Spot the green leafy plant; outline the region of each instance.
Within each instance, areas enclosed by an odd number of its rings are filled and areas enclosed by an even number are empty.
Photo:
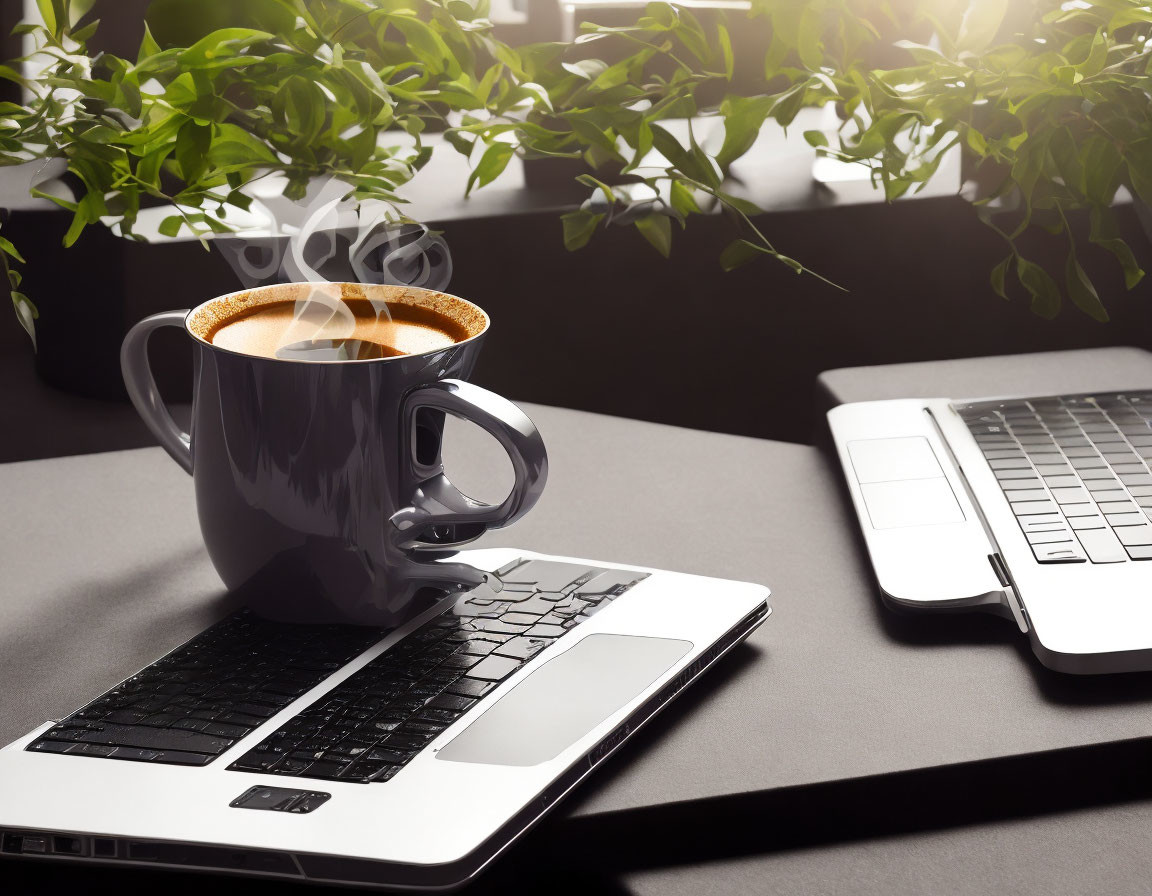
[[[1064,295],[1091,318],[1107,320],[1105,307],[1082,265],[1068,217],[1077,210],[1089,212],[1091,241],[1115,255],[1130,289],[1144,276],[1130,247],[1117,236],[1112,209],[1120,187],[1143,203],[1152,203],[1152,9],[1145,0],[1034,0],[1028,4],[1001,0],[916,4],[906,22],[926,24],[931,44],[902,38],[894,45],[909,56],[908,65],[887,70],[866,69],[857,62],[861,49],[875,48],[878,35],[865,36],[851,57],[836,58],[835,19],[860,14],[870,3],[833,1],[824,6],[822,24],[809,29],[808,61],[834,69],[845,125],[837,145],[824,150],[842,159],[868,164],[890,200],[919,187],[931,176],[945,148],[958,144],[971,164],[978,189],[973,198],[979,217],[1004,238],[1009,254],[991,273],[991,285],[1005,299],[1008,280],[1014,277],[1030,295],[1034,312],[1047,318],[1057,315]],[[1067,253],[1063,270],[1048,271],[1022,254],[1019,238],[1035,227],[1066,238]],[[812,143],[824,147],[823,134],[808,134]]]
[[[838,134],[806,133],[822,153],[867,166],[890,200],[923,186],[948,148],[959,145],[989,188],[975,198],[978,214],[1004,237],[1010,255],[992,272],[992,285],[1005,296],[1010,274],[1031,294],[1034,311],[1053,316],[1065,290],[1077,306],[1100,320],[1107,314],[1076,253],[1066,218],[1073,210],[1090,210],[1093,240],[1117,256],[1131,288],[1144,273],[1115,231],[1111,207],[1119,187],[1152,202],[1150,47],[1152,13],[1144,0],[1038,0],[1010,5],[1009,0],[756,0],[747,14],[705,15],[653,1],[626,28],[584,24],[576,40],[512,47],[494,37],[485,0],[154,0],[135,60],[87,50],[97,25],[71,0],[38,0],[44,24],[19,26],[39,47],[29,60],[41,73],[29,82],[10,64],[0,74],[31,92],[26,103],[0,103],[0,165],[62,157],[81,186],[74,200],[46,197],[74,213],[66,245],[93,222],[114,223],[130,239],[142,204],[171,206],[161,232],[224,233],[250,201],[246,186],[274,171],[286,177],[288,197],[302,197],[310,180],[327,174],[347,183],[350,201],[381,201],[397,220],[404,220],[404,187],[431,158],[433,130],[471,162],[468,192],[494,181],[514,157],[583,159],[588,200],[562,217],[565,243],[577,249],[607,224],[632,225],[665,256],[671,251],[675,230],[697,213],[724,213],[737,230],[719,262],[727,269],[764,256],[811,274],[802,262],[777,252],[756,216],[761,209],[729,192],[728,175],[769,119],[788,128],[803,107],[835,104],[843,124]],[[1056,276],[1022,255],[1019,238],[1034,226],[1070,235],[1068,262]],[[732,27],[759,39],[750,90],[732,42]],[[697,139],[694,123],[708,117],[723,120],[724,142],[709,152]],[[35,312],[9,271],[17,310],[30,331]],[[678,136],[672,120],[687,121],[687,137]],[[5,240],[0,256],[19,257]]]

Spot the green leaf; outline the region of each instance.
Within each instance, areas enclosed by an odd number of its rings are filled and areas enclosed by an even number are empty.
[[[38,311],[33,303],[23,294],[13,289],[10,294],[18,321],[31,339],[35,350],[36,346],[36,337],[34,321],[39,317]]]
[[[589,174],[581,174],[576,177],[576,181],[595,190],[599,190],[604,197],[609,206],[614,204],[616,200],[611,187]]]
[[[716,155],[716,160],[722,170],[727,171],[732,162],[744,155],[754,144],[775,101],[775,97],[763,96],[748,98],[728,96],[721,105],[721,112],[724,117],[725,136],[720,150]]]
[[[735,65],[734,53],[728,29],[722,24],[717,24],[717,34],[722,56],[725,76],[730,82],[733,78]]]
[[[162,235],[170,238],[176,236],[185,222],[183,217],[179,215],[172,215],[164,218],[158,228],[158,232]]]
[[[1,250],[21,263],[26,263],[26,261],[11,242],[7,239],[3,237],[0,237],[0,250]],[[0,264],[4,264],[1,260]]]
[[[67,249],[76,242],[86,225],[98,221],[103,207],[103,198],[99,193],[89,192],[77,203],[76,209],[69,228],[63,240],[63,244]]]
[[[1152,205],[1152,151],[1145,151],[1142,158],[1135,157],[1135,151],[1130,154],[1127,163],[1129,181],[1135,193],[1148,205]]]
[[[745,216],[752,217],[763,214],[763,210],[751,201],[744,199],[723,191],[717,191],[716,195],[725,205],[729,206]]]
[[[301,146],[311,146],[324,129],[327,111],[327,98],[315,83],[299,75],[292,75],[281,85],[272,102],[272,111],[277,120],[285,126],[294,144]]]
[[[990,282],[995,293],[1005,300],[1009,298],[1006,291],[1005,279],[1009,267],[1015,258],[1015,254],[1010,254],[993,268],[990,277]]]
[[[670,187],[670,203],[677,212],[683,216],[695,213],[702,213],[690,187],[677,180],[673,180]]]
[[[146,21],[144,27],[144,35],[137,56],[137,64],[161,52],[161,48],[155,40]]]
[[[152,0],[145,15],[147,27],[160,48],[189,47],[213,32],[229,28],[245,28],[281,35],[292,35],[296,28],[295,0]]]
[[[193,104],[199,99],[199,95],[194,78],[191,72],[183,72],[166,86],[163,95],[163,99],[174,108],[181,110]]]
[[[270,33],[253,29],[232,27],[214,31],[206,35],[180,54],[178,58],[181,64],[191,68],[202,66],[213,60],[218,56],[229,52],[229,48],[224,48],[224,44],[243,41],[248,42],[264,38],[272,38]]]
[[[215,173],[227,173],[231,171],[249,171],[261,164],[274,165],[279,163],[279,159],[268,145],[246,130],[234,124],[224,123],[215,127],[215,134],[208,151],[208,161]]]
[[[666,258],[670,256],[672,238],[671,225],[671,219],[665,215],[659,214],[654,214],[637,219],[635,223],[636,228],[644,237],[652,245]]]
[[[607,63],[598,59],[584,59],[571,63],[562,61],[561,66],[565,71],[587,81],[592,81],[608,69]]]
[[[720,258],[720,265],[726,271],[730,271],[749,262],[767,255],[771,256],[771,252],[764,247],[744,239],[738,239],[729,244],[722,252]]]
[[[1089,202],[1098,205],[1110,205],[1114,199],[1119,184],[1121,168],[1123,160],[1115,145],[1109,140],[1094,134],[1082,147],[1082,164],[1085,186],[1085,194]]]
[[[37,6],[48,31],[54,35],[58,35],[68,24],[68,18],[65,0],[37,0]]]
[[[1021,256],[1016,256],[1016,270],[1019,280],[1032,296],[1031,309],[1035,314],[1046,319],[1053,319],[1059,311],[1061,304],[1061,293],[1055,281],[1042,267],[1025,259]]]
[[[408,48],[435,73],[445,73],[454,78],[462,72],[455,56],[441,37],[427,24],[419,19],[406,16],[394,15],[387,19],[404,34]]]
[[[823,32],[823,21],[821,12],[815,6],[806,4],[801,11],[797,34],[797,51],[803,64],[811,71],[818,71],[824,63],[824,48],[822,40]]]
[[[466,158],[470,157],[476,141],[476,138],[464,132],[454,129],[449,129],[444,134],[444,139]]]
[[[986,49],[998,35],[1008,9],[1008,0],[973,0],[967,9],[958,38],[958,49],[974,53],[979,53]]]
[[[1102,323],[1108,321],[1109,317],[1091,281],[1079,263],[1074,249],[1070,249],[1069,253],[1066,258],[1065,271],[1066,286],[1070,297],[1075,305],[1094,319]]]
[[[13,82],[25,87],[29,87],[29,82],[18,72],[9,66],[4,65],[0,65],[0,78]]]
[[[807,87],[805,83],[801,83],[773,97],[773,101],[770,113],[783,127],[788,127],[804,105],[807,94]]]
[[[579,210],[562,215],[563,235],[565,247],[569,251],[574,251],[586,245],[589,241],[600,221],[604,218],[604,214],[596,214],[583,210]]]
[[[1102,30],[1097,30],[1092,41],[1088,55],[1082,63],[1076,66],[1078,73],[1083,77],[1090,77],[1099,74],[1107,62],[1108,50],[1108,40]]]
[[[95,33],[99,27],[100,21],[98,19],[91,22],[82,28],[71,32],[69,36],[74,40],[82,44],[86,43]]]
[[[1126,288],[1130,290],[1138,284],[1145,275],[1128,244],[1117,235],[1112,209],[1098,206],[1092,208],[1090,214],[1090,240],[1113,254],[1119,262],[1124,273]]]
[[[187,121],[179,130],[176,141],[174,155],[186,183],[193,184],[205,170],[208,162],[207,155],[212,136],[210,127],[199,125],[192,121]]]
[[[609,155],[619,158],[615,140],[602,127],[591,121],[573,114],[568,120],[574,134],[580,138],[582,142],[590,146],[598,146],[606,151]]]
[[[514,148],[510,143],[498,142],[489,146],[468,178],[465,195],[469,195],[474,187],[483,187],[492,181],[504,171],[514,152]]]
[[[819,148],[828,146],[828,139],[826,134],[820,130],[808,130],[803,133],[804,140],[811,146]]]

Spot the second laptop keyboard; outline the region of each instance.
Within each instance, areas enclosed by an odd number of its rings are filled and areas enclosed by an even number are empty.
[[[1042,563],[1113,563],[1152,558],[1152,391],[1119,394],[1062,396],[1023,400],[995,401],[952,405],[969,428],[994,473],[1037,560]]]

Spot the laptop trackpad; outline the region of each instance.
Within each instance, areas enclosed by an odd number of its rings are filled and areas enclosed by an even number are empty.
[[[612,634],[591,634],[529,675],[437,753],[437,759],[508,766],[532,766],[555,758],[566,748],[645,691],[694,646],[690,641]]]
[[[874,529],[881,529],[942,524],[963,522],[965,517],[946,478],[945,477],[861,484],[861,491]]]

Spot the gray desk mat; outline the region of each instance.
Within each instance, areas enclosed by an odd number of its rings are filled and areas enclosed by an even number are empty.
[[[745,797],[823,793],[814,806],[835,805],[843,786],[948,767],[974,767],[995,759],[1141,740],[1151,733],[1152,676],[1130,676],[1120,683],[1056,679],[1035,663],[1023,638],[1001,619],[977,616],[930,622],[898,618],[880,609],[833,470],[815,448],[687,430],[540,406],[527,406],[550,446],[552,476],[540,506],[520,523],[481,542],[768,583],[775,614],[753,637],[647,728],[567,803],[564,823],[613,832],[609,819],[670,820],[680,833],[666,842],[677,850],[699,833],[683,827],[677,808],[689,807],[708,825],[747,815]],[[0,491],[6,511],[0,522],[0,740],[7,741],[47,718],[64,714],[205,627],[230,607],[200,545],[190,481],[158,448],[0,465]],[[499,453],[469,430],[449,433],[448,464],[465,488],[482,481]]]

